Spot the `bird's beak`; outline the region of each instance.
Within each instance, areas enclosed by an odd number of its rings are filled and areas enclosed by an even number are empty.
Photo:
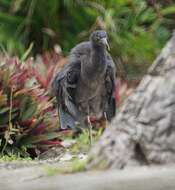
[[[110,50],[110,47],[108,43],[107,38],[102,38],[101,41],[104,45],[106,45],[108,50]]]

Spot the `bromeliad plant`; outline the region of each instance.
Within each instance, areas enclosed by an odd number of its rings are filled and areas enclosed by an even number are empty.
[[[49,90],[44,89],[41,82],[38,77],[41,75],[37,74],[37,68],[31,59],[27,60],[26,62],[22,62],[17,58],[1,58],[0,67],[0,154],[9,154],[7,155],[15,154],[23,157],[28,156],[35,157],[40,153],[44,151],[49,147],[55,145],[61,145],[59,138],[60,134],[57,131],[58,128],[57,123],[58,123],[57,119],[56,112],[53,106],[53,99],[49,94]],[[54,68],[51,69],[46,77],[47,87],[48,87]]]

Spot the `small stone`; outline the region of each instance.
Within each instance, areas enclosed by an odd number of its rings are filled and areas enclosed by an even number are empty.
[[[63,157],[60,158],[60,161],[70,161],[73,157],[74,156],[69,153],[65,153],[63,156]]]

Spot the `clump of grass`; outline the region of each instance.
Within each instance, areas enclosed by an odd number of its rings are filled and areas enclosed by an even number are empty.
[[[76,159],[71,163],[70,172],[71,173],[72,173],[84,171],[86,170],[86,167],[87,159],[81,160]]]
[[[53,176],[57,174],[59,174],[59,172],[58,168],[48,167],[46,167],[45,170],[47,176]]]
[[[32,161],[32,158],[30,157],[21,158],[21,157],[15,155],[11,155],[7,156],[8,155],[3,155],[1,156],[0,154],[0,162],[4,162],[19,161]]]
[[[73,153],[86,152],[84,153],[88,152],[91,147],[90,145],[89,136],[88,130],[85,129],[76,139],[76,143],[71,147],[70,151]],[[92,146],[96,143],[102,134],[103,128],[100,128],[92,131],[93,137]]]
[[[86,167],[87,159],[83,160],[75,159],[70,163],[66,164],[62,164],[64,165],[58,168],[59,167],[46,167],[45,170],[47,176],[52,176],[60,174],[69,174],[78,172],[82,172],[86,170]]]

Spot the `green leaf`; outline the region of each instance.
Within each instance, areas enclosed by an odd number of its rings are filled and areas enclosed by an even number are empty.
[[[8,111],[9,111],[10,108],[8,107],[3,107],[5,108],[0,108],[0,114],[4,114],[5,113]]]
[[[175,12],[175,5],[170,5],[172,6],[167,6],[169,7],[164,8],[160,11],[162,15],[174,14]]]
[[[24,121],[28,119],[32,118],[32,117],[35,113],[37,109],[37,105],[36,103],[32,101],[32,98],[28,96],[24,96],[20,104],[20,117],[22,121]]]
[[[8,86],[9,78],[10,80],[10,75],[12,74],[11,70],[7,68],[7,69],[3,71],[3,86]]]
[[[30,44],[28,48],[25,52],[21,58],[22,63],[24,61],[25,61],[28,56],[31,52],[33,47],[33,42],[31,43]]]
[[[12,23],[19,23],[23,21],[24,19],[25,18],[16,15],[16,16],[11,15],[7,13],[1,11],[0,14],[0,18],[3,22],[4,21]]]
[[[8,124],[9,120],[9,113],[5,113],[5,114],[0,115],[0,125]],[[12,113],[11,117],[12,121],[18,114],[19,113]]]

